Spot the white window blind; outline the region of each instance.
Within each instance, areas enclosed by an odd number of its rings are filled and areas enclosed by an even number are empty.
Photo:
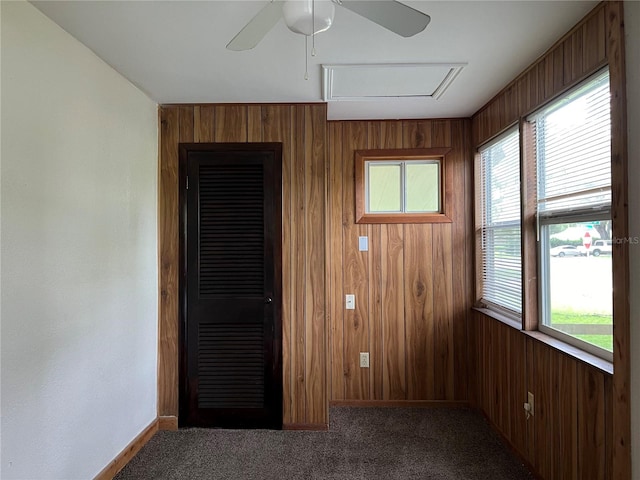
[[[519,133],[516,129],[480,150],[480,195],[481,221],[482,287],[482,301],[489,306],[494,306],[516,314],[521,312],[522,293],[521,288],[521,236],[520,213],[520,174]]]
[[[564,212],[602,207],[606,208],[611,202],[610,102],[608,70],[604,71],[578,89],[546,109],[537,113],[529,119],[533,124],[536,141],[536,153],[538,176],[538,210],[541,218],[552,216],[560,211]]]

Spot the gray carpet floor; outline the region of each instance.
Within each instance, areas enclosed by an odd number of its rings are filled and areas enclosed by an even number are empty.
[[[534,478],[504,446],[482,416],[472,410],[455,408],[369,408],[341,407],[330,410],[330,432],[273,431],[265,430],[182,429],[176,432],[159,431],[130,463],[116,476],[116,480],[151,479],[212,480],[216,479],[253,480],[309,479],[362,480],[380,479],[465,480],[528,480]]]

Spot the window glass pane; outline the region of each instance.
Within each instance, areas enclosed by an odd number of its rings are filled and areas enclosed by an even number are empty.
[[[401,212],[401,164],[390,165],[371,162],[368,166],[368,212]]]
[[[543,323],[547,326],[609,351],[613,351],[612,282],[612,260],[611,223],[609,219],[604,221],[554,224],[545,226],[542,230],[543,234],[542,239],[546,247],[548,272],[546,276],[546,312]]]
[[[438,212],[440,208],[439,205],[439,162],[427,163],[411,163],[407,162],[405,165],[406,179],[406,212]]]

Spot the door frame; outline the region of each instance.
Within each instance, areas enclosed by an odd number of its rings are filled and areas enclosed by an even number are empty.
[[[178,349],[178,425],[187,417],[188,400],[186,396],[187,368],[186,336],[187,330],[187,184],[187,165],[189,153],[206,151],[225,152],[272,152],[274,156],[274,175],[273,196],[275,203],[273,212],[278,212],[273,226],[275,242],[272,246],[274,275],[273,292],[273,307],[274,337],[272,375],[276,383],[275,390],[281,406],[278,417],[281,428],[283,423],[283,372],[282,345],[283,341],[282,320],[282,142],[274,142],[238,143],[239,142],[219,143],[179,143],[178,168],[178,203],[179,215],[178,224],[179,250],[178,277]]]

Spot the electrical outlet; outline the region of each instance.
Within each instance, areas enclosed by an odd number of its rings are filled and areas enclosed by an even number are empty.
[[[363,368],[369,368],[369,353],[367,352],[361,352],[360,355],[360,367]]]
[[[533,393],[529,392],[528,393],[528,403],[530,407],[529,408],[529,412],[531,416],[534,416],[534,397]]]

